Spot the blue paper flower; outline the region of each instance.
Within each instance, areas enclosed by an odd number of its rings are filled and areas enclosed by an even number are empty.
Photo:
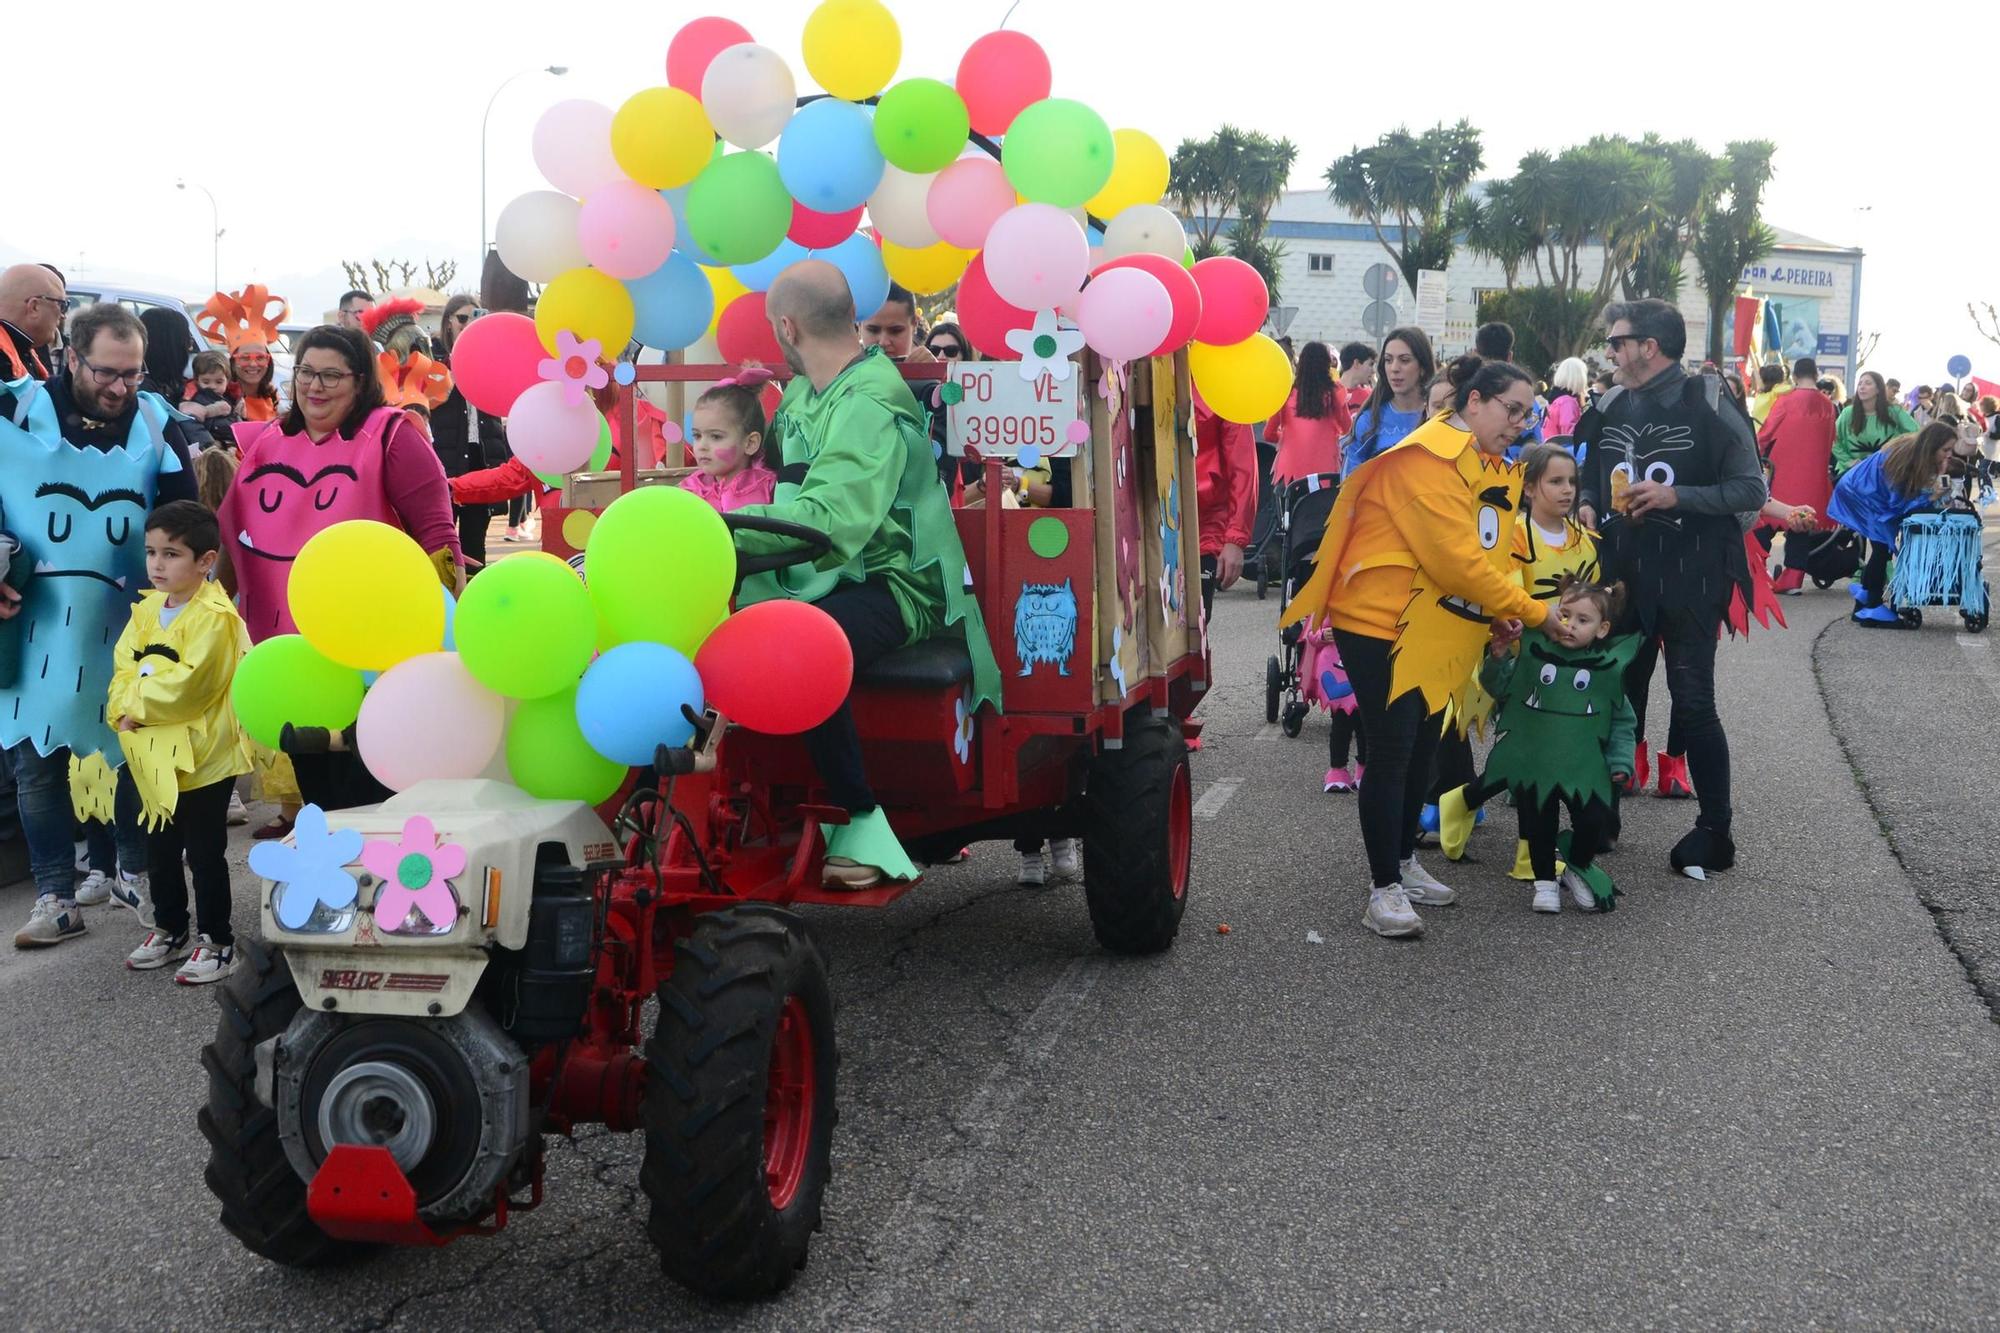
[[[299,811],[290,842],[264,842],[252,848],[248,861],[253,872],[274,882],[272,904],[279,923],[292,931],[305,926],[322,903],[336,913],[352,908],[358,897],[358,883],[345,867],[360,856],[364,840],[358,829],[328,830],[324,810],[310,803]]]

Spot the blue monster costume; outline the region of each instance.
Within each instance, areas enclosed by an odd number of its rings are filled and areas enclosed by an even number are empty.
[[[80,760],[102,752],[115,764],[123,755],[104,718],[116,644],[139,594],[145,590],[144,525],[160,475],[182,468],[164,433],[173,412],[157,395],[141,392],[128,440],[116,449],[78,448],[64,440],[50,395],[37,382],[24,379],[3,385],[16,401],[12,419],[0,418],[0,524],[23,544],[17,557],[33,568],[20,615],[22,657],[16,685],[0,692],[0,748],[30,741],[41,755],[66,747]]]

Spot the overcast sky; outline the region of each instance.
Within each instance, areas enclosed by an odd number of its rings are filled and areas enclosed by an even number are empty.
[[[1314,186],[1333,157],[1389,128],[1467,117],[1485,131],[1488,174],[1507,174],[1520,154],[1610,132],[1693,137],[1717,152],[1729,138],[1770,137],[1779,148],[1766,216],[1809,237],[1866,248],[1860,328],[1884,335],[1870,366],[1912,383],[1940,378],[1950,354],[1971,354],[1977,373],[2000,379],[2000,349],[1973,331],[1967,300],[2000,300],[2000,181],[1983,161],[2000,97],[2000,5],[1939,0],[1771,11],[1708,0],[1661,6],[1349,5],[1021,0],[1007,26],[1034,35],[1052,57],[1056,94],[1090,102],[1111,125],[1144,128],[1168,147],[1227,122],[1290,137],[1301,148],[1294,187]],[[10,3],[5,41],[13,160],[0,201],[0,258],[42,257],[86,278],[148,274],[193,297],[210,289],[209,209],[205,197],[173,188],[177,174],[210,188],[220,204],[223,285],[264,280],[314,316],[338,295],[338,260],[383,255],[474,260],[480,236],[480,118],[494,89],[514,71],[567,64],[566,78],[535,74],[509,85],[491,112],[489,214],[540,182],[527,148],[533,121],[550,102],[579,95],[615,105],[638,88],[663,82],[667,40],[689,16],[727,12],[788,60],[806,91],[798,38],[813,0],[721,4],[623,0],[318,4],[184,9],[100,0],[87,6]],[[950,78],[967,43],[1001,23],[1007,0],[892,5],[905,37],[901,73]]]

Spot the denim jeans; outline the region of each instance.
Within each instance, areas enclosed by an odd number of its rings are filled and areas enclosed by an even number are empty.
[[[128,874],[142,874],[148,863],[147,837],[141,823],[141,802],[128,768],[122,766],[118,769],[114,809],[114,825],[108,826],[97,820],[85,821],[83,828],[88,848],[90,869],[109,875],[121,871]]]
[[[75,897],[74,821],[69,782],[69,750],[58,749],[45,756],[37,753],[31,742],[22,742],[4,752],[14,777],[20,818],[29,849],[30,867],[39,894],[69,900]],[[118,821],[115,843],[132,873],[139,873],[146,864],[145,839],[139,824],[139,801],[130,776],[121,767],[116,806]]]

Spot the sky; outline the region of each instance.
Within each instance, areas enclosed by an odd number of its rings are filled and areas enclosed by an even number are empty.
[[[2000,380],[2000,346],[1980,338],[1966,302],[2000,299],[2000,250],[1989,239],[2000,210],[2000,178],[1973,158],[1992,123],[1991,60],[2000,50],[2000,5],[1910,0],[1894,6],[1823,5],[1797,24],[1748,24],[1734,0],[1527,10],[1449,0],[1426,9],[1422,32],[1398,32],[1381,5],[1313,6],[1269,0],[1117,2],[969,0],[923,6],[891,0],[904,37],[900,72],[950,79],[967,44],[1002,23],[1036,37],[1052,58],[1055,94],[1089,102],[1111,126],[1144,128],[1167,147],[1227,123],[1291,138],[1300,149],[1292,187],[1315,188],[1332,159],[1391,128],[1467,118],[1484,131],[1488,175],[1505,175],[1522,154],[1611,132],[1693,138],[1718,153],[1730,138],[1768,137],[1779,147],[1765,217],[1805,236],[1865,249],[1860,329],[1883,335],[1869,366],[1912,383],[1940,379],[1952,354],[1970,355],[1977,373]],[[479,250],[482,113],[509,75],[558,63],[568,74],[527,73],[498,94],[486,136],[488,223],[514,195],[543,186],[528,150],[534,120],[555,100],[584,96],[614,106],[639,88],[663,83],[667,41],[689,17],[727,13],[786,59],[807,91],[799,37],[814,0],[375,3],[261,6],[172,18],[156,4],[101,0],[87,7],[15,5],[6,22],[14,164],[0,199],[0,261],[47,259],[87,282],[134,278],[197,299],[212,290],[209,201],[180,177],[216,196],[223,286],[259,280],[292,300],[296,318],[318,318],[343,290],[340,259],[457,259],[469,288]],[[1960,62],[1930,78],[1915,57],[1942,39]]]

